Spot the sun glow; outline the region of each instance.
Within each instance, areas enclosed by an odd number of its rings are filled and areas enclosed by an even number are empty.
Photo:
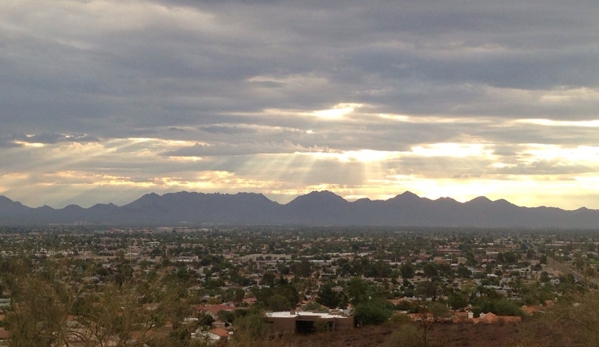
[[[355,161],[366,163],[373,162],[379,162],[399,157],[400,153],[396,152],[382,151],[371,150],[365,149],[360,149],[362,150],[344,152],[340,154],[339,159],[344,162],[348,162]]]
[[[64,142],[45,144],[42,148],[22,147],[6,150],[15,158],[25,153],[31,157],[31,175],[19,174],[24,168],[15,166],[12,173],[1,176],[0,191],[24,202],[35,205],[36,196],[51,197],[55,201],[69,203],[86,201],[89,195],[97,191],[115,202],[130,202],[140,194],[150,191],[161,193],[178,191],[227,192],[251,191],[277,197],[280,203],[314,190],[329,190],[349,200],[367,197],[371,199],[388,199],[407,190],[431,199],[448,196],[460,201],[466,201],[481,195],[494,199],[504,198],[513,203],[526,206],[538,206],[551,199],[548,192],[569,196],[571,200],[560,204],[561,207],[580,207],[583,194],[599,194],[597,172],[599,168],[599,146],[563,146],[530,143],[503,147],[488,143],[477,143],[475,139],[443,143],[421,143],[402,150],[382,150],[363,148],[332,148],[316,145],[327,132],[307,125],[308,130],[286,129],[306,143],[300,146],[290,140],[289,144],[259,145],[253,151],[219,151],[220,143],[213,145],[216,154],[204,156],[212,151],[184,152],[191,155],[168,156],[178,150],[196,146],[196,142],[155,138],[131,138],[107,139],[94,142]],[[201,146],[212,146],[200,141]],[[42,203],[54,203],[44,199]]]
[[[320,118],[331,119],[338,119],[355,111],[356,108],[363,106],[362,104],[348,103],[341,103],[334,106],[333,108],[324,110],[320,110],[312,112],[312,115]]]
[[[557,160],[574,163],[586,163],[596,165],[599,163],[599,147],[593,146],[562,147],[562,146],[553,145],[531,144],[528,149],[524,150],[523,153],[529,157],[528,162],[532,162],[540,160],[552,161]]]
[[[307,152],[297,152],[294,154],[308,156],[323,160],[332,159],[341,162],[359,162],[363,163],[380,162],[401,157],[402,152],[386,151],[381,151],[365,149],[359,149],[361,150],[339,151],[333,151],[325,152],[327,151]]]
[[[412,147],[412,153],[417,156],[426,157],[456,157],[460,158],[467,157],[473,157],[482,156],[489,157],[493,156],[493,150],[482,144],[472,144],[450,143],[437,143],[435,144],[431,144],[420,146],[416,146]]]
[[[45,147],[45,144],[41,143],[35,143],[23,141],[13,141],[13,143],[24,147],[35,148],[40,148]]]

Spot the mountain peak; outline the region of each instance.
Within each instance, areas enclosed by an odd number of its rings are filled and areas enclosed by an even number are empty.
[[[330,191],[326,190],[321,190],[323,191],[313,191],[304,196],[304,197],[317,198],[324,198],[340,200],[344,200],[343,198]]]
[[[320,191],[312,191],[306,195],[333,195],[338,196],[332,192],[328,190],[322,190]]]
[[[12,207],[23,206],[20,202],[16,202],[4,196],[0,196],[0,208],[8,208]]]
[[[136,200],[126,205],[125,206],[125,207],[132,208],[138,208],[146,206],[152,205],[158,201],[161,197],[161,196],[157,194],[152,192],[153,193],[144,194],[143,196]]]
[[[287,204],[291,206],[299,204],[311,204],[316,202],[323,203],[347,203],[347,201],[341,197],[327,190],[321,191],[313,191],[305,195],[299,196]]]
[[[484,196],[479,196],[469,201],[468,203],[488,203],[493,202],[490,199]]]
[[[422,199],[417,195],[409,191],[405,191],[405,192],[390,199],[388,201],[392,202],[401,203],[406,203],[410,204],[418,202]]]
[[[62,209],[66,211],[67,210],[83,210],[83,208],[77,205],[73,204],[70,204],[66,206]]]
[[[450,197],[439,197],[439,198],[434,201],[446,203],[456,203],[458,202],[454,199]]]

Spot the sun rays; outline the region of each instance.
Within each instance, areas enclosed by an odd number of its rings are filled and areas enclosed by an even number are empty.
[[[394,151],[359,148],[342,149],[315,145],[307,147],[288,140],[282,143],[254,142],[232,146],[222,142],[211,142],[201,138],[191,140],[130,137],[84,142],[45,143],[41,146],[24,146],[8,149],[7,153],[15,157],[26,157],[31,159],[26,168],[6,167],[1,176],[0,192],[34,205],[29,199],[40,194],[55,201],[80,203],[90,196],[106,196],[105,202],[127,202],[148,191],[162,193],[178,191],[229,192],[245,191],[262,193],[283,203],[314,190],[330,190],[350,200],[362,198],[387,199],[407,190],[432,199],[449,196],[463,202],[482,195],[496,199],[505,198],[517,204],[532,206],[542,204],[538,197],[546,197],[548,192],[571,195],[562,206],[575,208],[584,194],[598,194],[599,147],[526,144],[511,146],[509,152],[491,143],[446,142],[418,144]],[[316,131],[302,136],[318,136]],[[29,187],[17,190],[16,185]],[[519,191],[529,191],[523,196]]]

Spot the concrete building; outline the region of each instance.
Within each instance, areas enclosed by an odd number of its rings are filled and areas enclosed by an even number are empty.
[[[324,326],[329,330],[345,330],[354,328],[354,320],[353,316],[349,316],[333,311],[329,313],[324,313],[297,311],[292,310],[283,312],[272,312],[266,313],[265,320],[269,324],[270,334],[274,335],[283,334],[296,334],[294,333],[305,334],[315,332],[318,325]]]

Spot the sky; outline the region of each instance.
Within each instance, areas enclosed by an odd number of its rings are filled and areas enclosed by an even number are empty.
[[[429,198],[450,197],[464,202],[483,195],[493,199],[504,199],[521,206],[554,206],[566,209],[599,208],[599,2],[595,0],[368,0],[255,0],[1,0],[0,9],[0,194],[33,207],[45,205],[60,208],[72,203],[85,207],[98,203],[127,204],[144,194],[186,191],[210,193],[256,192],[282,203],[315,190],[329,190],[349,200],[362,198],[387,199],[407,191]]]

